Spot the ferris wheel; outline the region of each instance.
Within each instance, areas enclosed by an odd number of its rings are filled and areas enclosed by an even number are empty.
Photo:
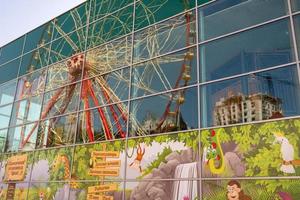
[[[26,133],[21,133],[20,148],[24,148],[31,139],[32,135],[38,130],[37,146],[52,146],[73,143],[74,139],[74,131],[77,127],[77,140],[85,143],[126,137],[126,126],[129,120],[136,135],[144,135],[149,133],[144,128],[142,123],[135,115],[140,105],[132,106],[130,114],[128,110],[128,96],[137,96],[141,93],[149,95],[161,92],[151,85],[156,84],[160,85],[161,90],[174,90],[188,85],[191,78],[191,69],[197,67],[192,64],[195,52],[191,47],[173,54],[168,54],[168,51],[188,47],[196,42],[195,27],[195,13],[188,11],[175,17],[142,29],[134,34],[132,39],[132,15],[124,9],[106,16],[92,23],[88,24],[91,17],[101,16],[101,9],[98,13],[92,9],[90,17],[81,17],[82,12],[89,10],[88,3],[65,14],[62,19],[53,22],[53,34],[60,35],[52,42],[51,47],[40,45],[47,50],[50,56],[47,74],[42,76],[27,76],[19,96],[29,96],[35,93],[41,93],[44,87],[44,99],[40,118],[43,122],[35,123]],[[159,132],[173,129],[179,126],[180,108],[185,102],[185,89],[172,91],[164,95],[167,100],[163,113],[155,123],[154,131]],[[154,16],[156,11],[168,0],[164,0],[158,5],[152,5],[151,10],[142,2],[138,2],[145,11],[145,16],[140,18],[147,21]],[[179,70],[177,74],[170,80],[165,69],[161,66],[166,63],[176,65]],[[65,32],[69,22],[79,28],[70,33]],[[82,111],[78,115],[64,116],[64,114],[77,110],[78,104]],[[32,64],[28,67],[28,71],[34,71],[34,65]],[[32,60],[44,59],[38,55]],[[118,33],[129,33],[119,37]],[[129,95],[129,86],[133,89]],[[62,128],[56,128],[60,122]],[[97,131],[96,124],[100,127]],[[109,2],[103,0],[104,4]]]

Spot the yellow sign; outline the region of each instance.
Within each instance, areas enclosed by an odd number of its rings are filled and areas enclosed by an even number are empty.
[[[97,161],[94,166],[94,168],[99,168],[114,167],[120,167],[121,163],[120,160],[111,160],[109,161]]]
[[[119,152],[117,151],[93,151],[91,155],[92,157],[97,158],[103,158],[108,157],[115,158],[119,157]]]
[[[114,197],[112,196],[98,195],[92,194],[88,194],[87,196],[87,200],[114,200]]]
[[[25,154],[23,155],[18,155],[8,158],[5,170],[5,180],[8,181],[21,181],[25,178],[25,174],[27,163],[27,155]]]
[[[103,192],[116,191],[118,187],[118,185],[116,184],[108,184],[104,185],[92,186],[88,187],[88,191],[89,195],[91,193],[98,193]]]
[[[90,168],[89,175],[92,176],[119,176],[119,169],[108,169],[96,168],[92,168],[91,170]]]

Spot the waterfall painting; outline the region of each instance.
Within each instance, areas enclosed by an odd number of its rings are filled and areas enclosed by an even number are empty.
[[[228,180],[206,181],[202,182],[202,192],[203,200],[225,200],[262,200],[266,199],[277,200],[295,200],[299,199],[300,193],[300,180],[294,179],[288,180],[270,179],[266,180],[259,179],[255,180]]]

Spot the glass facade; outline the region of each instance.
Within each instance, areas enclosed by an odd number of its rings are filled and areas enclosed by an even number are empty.
[[[300,197],[300,59],[300,0],[89,0],[0,48],[0,199],[34,199],[81,200],[85,199],[118,200],[167,200],[280,199],[296,199]]]

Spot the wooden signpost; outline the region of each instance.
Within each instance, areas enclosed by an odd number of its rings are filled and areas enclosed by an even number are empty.
[[[93,151],[91,154],[91,158],[93,161],[93,166],[89,171],[89,175],[92,176],[97,176],[101,177],[103,183],[97,186],[92,186],[88,187],[87,198],[87,200],[114,200],[113,196],[105,195],[105,192],[112,192],[117,190],[118,188],[118,184],[104,184],[104,182],[105,176],[109,176],[118,177],[121,164],[120,160],[107,160],[107,158],[119,158],[120,153],[117,151],[106,151],[106,146],[107,145],[103,144],[102,149],[102,151]]]

